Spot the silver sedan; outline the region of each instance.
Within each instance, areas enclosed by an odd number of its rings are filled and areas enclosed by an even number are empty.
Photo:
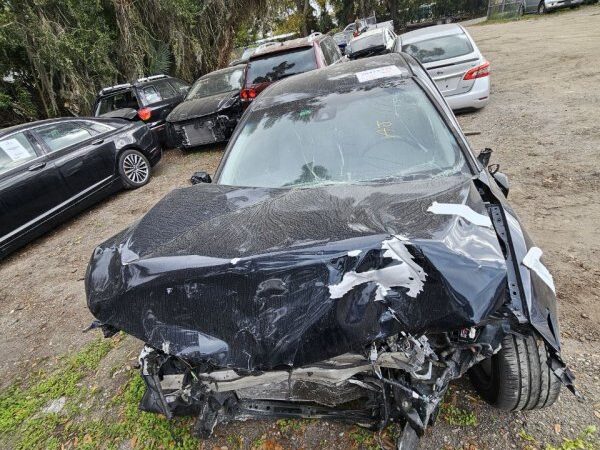
[[[397,39],[396,50],[410,54],[422,63],[453,110],[481,109],[489,102],[490,88],[490,65],[480,52],[472,38],[462,26],[457,24],[447,24],[424,28],[402,34]]]

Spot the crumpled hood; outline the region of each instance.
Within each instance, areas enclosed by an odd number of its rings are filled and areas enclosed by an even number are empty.
[[[466,205],[480,219],[490,218],[471,179],[461,177],[405,183],[372,185],[333,185],[303,189],[249,188],[201,184],[171,192],[138,222],[95,249],[85,278],[89,309],[100,321],[137,337],[157,348],[196,363],[205,361],[242,370],[266,370],[285,365],[300,366],[352,351],[361,351],[372,342],[403,330],[411,333],[454,330],[480,323],[504,301],[506,294],[506,263],[491,223],[477,225],[459,215],[446,214],[443,207],[428,211],[434,203]]]
[[[167,118],[167,122],[178,122],[210,115],[216,113],[222,109],[230,107],[232,104],[233,99],[239,95],[239,90],[236,90],[201,98],[187,99],[174,108]]]

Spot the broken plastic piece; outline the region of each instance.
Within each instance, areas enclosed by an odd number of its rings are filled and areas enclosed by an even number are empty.
[[[525,256],[522,261],[523,265],[534,271],[549,287],[555,294],[555,287],[552,275],[550,273],[546,267],[541,261],[540,259],[543,253],[541,249],[537,247],[531,247]]]
[[[489,228],[492,228],[492,223],[489,216],[478,213],[465,204],[459,204],[439,203],[434,201],[427,211],[435,214],[450,215],[456,215],[461,217],[476,225]]]

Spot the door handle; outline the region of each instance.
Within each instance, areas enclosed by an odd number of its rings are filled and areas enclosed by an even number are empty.
[[[94,145],[99,145],[103,143],[104,141],[104,139],[99,139],[92,141],[91,144]]]
[[[32,165],[27,169],[30,171],[35,171],[43,168],[46,166],[46,162],[42,162],[37,164]]]

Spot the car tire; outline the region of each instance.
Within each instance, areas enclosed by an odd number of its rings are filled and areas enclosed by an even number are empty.
[[[118,168],[119,174],[125,188],[128,189],[133,189],[138,188],[148,183],[151,174],[150,173],[151,167],[149,162],[145,155],[139,151],[134,149],[126,149],[119,157]]]
[[[545,6],[544,0],[543,0],[539,3],[538,8],[538,14],[544,14],[548,11],[547,10]]]
[[[547,362],[548,354],[544,342],[532,336],[525,336],[508,335],[503,339],[501,350],[491,357],[474,366],[469,372],[471,380],[479,394],[489,403],[501,409],[513,411],[539,409],[552,405],[558,397],[560,391],[561,383],[551,370]]]

